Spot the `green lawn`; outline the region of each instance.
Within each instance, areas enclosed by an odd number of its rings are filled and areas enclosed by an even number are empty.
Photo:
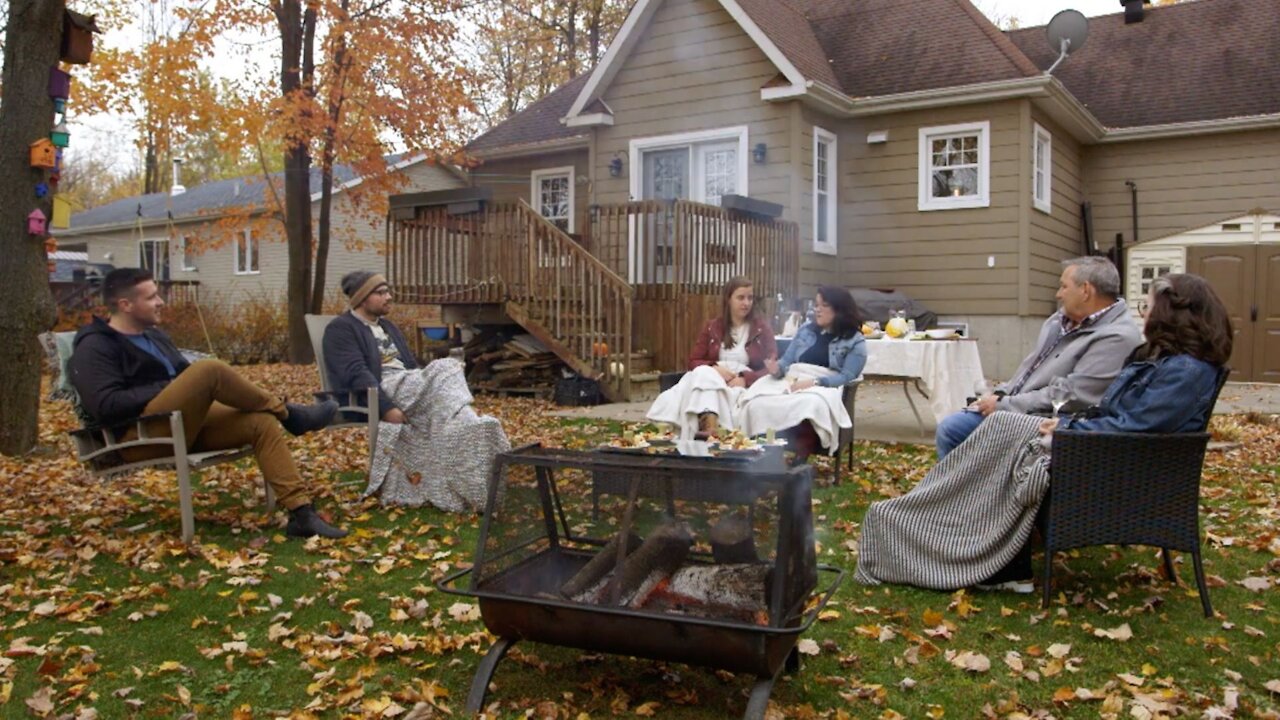
[[[181,545],[172,473],[145,473],[104,483],[84,476],[71,461],[63,431],[73,423],[66,408],[56,403],[45,407],[42,451],[0,467],[0,717],[142,717],[426,717],[460,713],[473,670],[491,642],[469,600],[437,592],[433,582],[471,559],[479,520],[425,509],[388,511],[360,498],[364,457],[359,433],[344,430],[296,442],[300,465],[324,490],[318,506],[354,533],[341,542],[285,540],[282,515],[264,516],[253,463],[206,472],[197,495],[197,545]],[[1205,556],[1217,618],[1203,618],[1193,585],[1174,586],[1159,578],[1157,554],[1145,548],[1094,548],[1059,557],[1060,590],[1050,610],[1040,610],[1037,595],[946,593],[845,583],[810,635],[817,645],[800,674],[780,682],[773,695],[777,712],[789,717],[1276,717],[1280,707],[1280,536],[1276,532],[1280,434],[1270,417],[1225,422],[1221,431],[1242,443],[1238,449],[1212,455],[1204,483]],[[741,714],[752,679],[706,669],[520,644],[498,670],[489,709],[500,717],[658,716],[674,718],[726,717]],[[908,490],[930,465],[932,448],[861,444],[860,469],[837,488],[824,484],[815,493],[820,560],[849,569],[855,567],[858,526],[868,502]],[[481,399],[482,410],[500,415],[514,441],[586,446],[618,432],[617,426],[549,419],[546,404],[520,399]],[[252,369],[259,379],[299,398],[309,378],[279,366]],[[1189,561],[1178,573],[1191,582]]]

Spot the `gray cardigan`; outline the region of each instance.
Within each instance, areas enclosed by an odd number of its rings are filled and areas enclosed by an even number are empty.
[[[1052,411],[1047,387],[1054,378],[1067,377],[1076,398],[1066,409],[1077,410],[1098,404],[1106,390],[1122,369],[1128,357],[1143,341],[1139,326],[1132,320],[1126,302],[1119,300],[1091,325],[1077,330],[1061,340],[1051,354],[1032,372],[1030,367],[1043,348],[1057,340],[1061,335],[1061,311],[1049,317],[1042,326],[1035,349],[1024,359],[1011,380],[996,389],[1006,391],[1029,373],[1018,394],[1005,396],[997,403],[997,409],[1025,413]]]

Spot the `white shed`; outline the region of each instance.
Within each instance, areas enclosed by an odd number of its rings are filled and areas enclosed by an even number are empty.
[[[1228,307],[1236,333],[1232,362],[1232,381],[1280,382],[1280,214],[1259,209],[1245,215],[1231,218],[1199,228],[1140,243],[1126,249],[1126,300],[1134,307],[1147,295],[1152,280],[1166,273],[1193,272],[1208,279]]]

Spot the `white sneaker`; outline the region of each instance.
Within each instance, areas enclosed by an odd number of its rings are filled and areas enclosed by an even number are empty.
[[[1032,594],[1036,591],[1033,580],[1026,580],[1024,581],[1008,581],[992,584],[975,584],[976,588],[986,591],[1005,591],[1020,594]]]

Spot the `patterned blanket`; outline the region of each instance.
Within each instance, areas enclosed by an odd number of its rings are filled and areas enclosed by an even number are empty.
[[[1039,440],[1038,427],[1043,418],[1008,412],[998,412],[988,417],[964,443],[931,469],[914,489],[902,496],[870,505],[863,523],[855,580],[863,584],[895,583],[942,590],[950,590],[970,586],[994,575],[1018,553],[1030,536],[1041,501],[1049,487],[1048,452]]]
[[[484,510],[488,483],[496,454],[510,450],[510,444],[497,418],[477,415],[472,406],[473,398],[465,381],[462,364],[453,359],[440,359],[420,369],[390,374],[382,380],[382,388],[405,414],[408,422],[404,424],[381,423],[366,496],[377,494],[384,505],[421,506],[425,501],[443,510],[453,512]]]

